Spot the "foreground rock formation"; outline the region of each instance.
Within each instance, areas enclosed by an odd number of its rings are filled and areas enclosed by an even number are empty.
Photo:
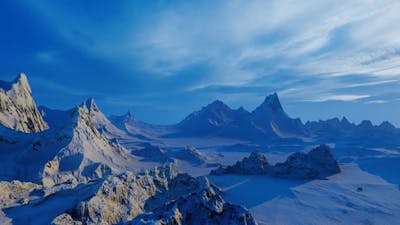
[[[40,199],[24,204],[18,204],[13,207],[4,209],[6,216],[11,219],[13,224],[102,224],[106,225],[123,223],[128,224],[222,224],[253,225],[257,224],[247,209],[225,202],[222,197],[219,189],[213,185],[204,177],[194,178],[186,174],[179,174],[172,163],[163,167],[157,167],[153,170],[147,170],[136,175],[129,172],[118,175],[113,175],[106,178],[70,189],[61,189]],[[38,213],[47,217],[37,217]]]

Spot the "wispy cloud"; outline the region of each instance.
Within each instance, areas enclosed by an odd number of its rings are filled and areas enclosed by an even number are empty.
[[[361,99],[370,97],[370,95],[353,95],[347,94],[349,95],[337,95],[319,96],[311,99],[305,100],[307,101],[314,102],[318,102],[335,101],[353,101]]]
[[[389,102],[385,100],[370,100],[372,101],[367,101],[366,104],[383,104]]]
[[[45,1],[40,4],[32,0],[27,7],[43,17],[50,27],[66,42],[87,54],[124,69],[120,76],[131,77],[144,76],[140,80],[146,85],[156,83],[155,87],[165,90],[176,89],[180,90],[182,95],[204,93],[218,97],[224,95],[260,96],[277,90],[283,98],[298,102],[355,101],[383,101],[400,96],[400,92],[395,87],[400,79],[400,4],[399,0],[344,0],[330,1],[310,0],[300,4],[295,0],[249,1],[187,1],[183,2],[157,1],[153,4],[139,1],[121,1],[117,4],[107,4],[103,2],[88,2],[76,4],[65,4],[49,0]],[[39,57],[44,61],[50,59],[49,55],[44,54]],[[225,98],[245,102],[243,98],[235,97]],[[164,82],[169,79],[175,82]]]

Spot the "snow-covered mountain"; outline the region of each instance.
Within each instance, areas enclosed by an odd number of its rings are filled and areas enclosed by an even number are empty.
[[[282,107],[279,99],[277,93],[267,96],[262,104],[255,109],[252,113],[252,117],[251,119],[254,126],[262,132],[268,135],[274,135],[280,138],[296,138],[301,137],[305,135],[305,131],[302,123],[300,119],[293,119],[288,116]]]
[[[276,138],[301,138],[306,134],[302,122],[298,119],[291,119],[284,111],[279,100],[278,95],[275,93],[266,97],[263,103],[253,111],[249,112],[243,108],[236,109],[232,109],[221,101],[216,101],[191,114],[177,125],[179,131],[178,136],[216,136],[228,138],[236,138],[248,140],[266,140]]]
[[[34,100],[32,96],[32,92],[26,76],[25,74],[21,73],[13,82],[0,81],[0,124],[9,128],[27,133],[31,133],[43,131],[47,129],[48,127],[37,108]]]
[[[232,109],[221,101],[217,100],[204,107],[200,110],[192,113],[177,125],[186,135],[195,136],[221,135],[221,132],[230,124],[235,122],[244,121],[250,116],[249,112],[242,108],[234,110]]]
[[[371,147],[376,145],[395,146],[400,145],[400,130],[390,123],[388,122],[384,122],[379,125],[373,125],[371,121],[365,120],[359,124],[351,123],[344,116],[342,119],[335,118],[323,121],[311,121],[305,123],[305,128],[311,137],[323,142],[338,142],[336,141],[351,143]]]
[[[291,141],[317,141],[321,143],[341,141],[356,144],[363,144],[367,138],[372,143],[379,143],[381,139],[387,144],[394,146],[400,144],[400,129],[396,128],[388,122],[384,122],[377,126],[366,120],[357,125],[349,121],[344,117],[340,120],[336,118],[324,121],[313,121],[303,124],[300,119],[294,119],[288,116],[284,110],[279,99],[278,95],[275,93],[266,97],[264,101],[254,110],[251,113],[243,108],[233,109],[221,101],[217,100],[199,110],[192,113],[176,125],[167,126],[153,125],[139,121],[129,112],[121,116],[111,116],[110,121],[119,129],[135,137],[145,141],[154,140],[158,138],[201,138],[218,137],[256,142]]]
[[[173,128],[171,126],[167,126],[155,125],[143,122],[136,119],[130,111],[122,115],[118,116],[113,115],[108,118],[115,126],[124,131],[130,135],[143,140],[149,140],[166,134],[172,132]]]
[[[73,183],[84,182],[104,176],[113,172],[119,172],[131,169],[136,159],[114,138],[111,138],[108,132],[120,134],[122,132],[117,129],[105,118],[92,99],[91,99],[70,110],[65,111],[53,110],[43,108],[44,117],[48,120],[51,128],[41,133],[29,134],[20,133],[3,127],[1,129],[0,147],[2,150],[0,153],[0,159],[2,168],[0,175],[3,179],[10,180],[16,179],[41,183],[46,186],[67,182]]]

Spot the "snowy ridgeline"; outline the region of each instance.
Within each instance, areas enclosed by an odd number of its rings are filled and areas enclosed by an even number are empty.
[[[210,171],[212,175],[235,174],[260,175],[264,174],[275,177],[298,179],[321,179],[340,172],[339,165],[332,155],[331,150],[327,145],[321,145],[313,149],[307,153],[298,152],[290,155],[285,162],[272,165],[269,164],[266,157],[260,152],[252,152],[250,156],[245,158],[233,165],[224,167],[222,166],[215,170]]]

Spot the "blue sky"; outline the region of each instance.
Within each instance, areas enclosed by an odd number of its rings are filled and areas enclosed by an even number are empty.
[[[365,119],[370,119],[377,124],[386,119],[400,127],[400,2],[396,0],[310,1],[303,2],[286,0],[256,1],[151,1],[88,1],[68,0],[54,1],[48,0],[36,1],[32,0],[10,1],[0,1],[0,76],[2,80],[10,80],[20,72],[27,73],[38,104],[56,108],[66,109],[78,104],[88,97],[94,97],[99,105],[106,114],[121,114],[130,109],[139,119],[149,122],[167,124],[179,121],[189,113],[216,99],[222,100],[232,107],[242,106],[252,111],[266,95],[277,91],[289,116],[300,117],[303,121],[345,116],[356,122]]]

